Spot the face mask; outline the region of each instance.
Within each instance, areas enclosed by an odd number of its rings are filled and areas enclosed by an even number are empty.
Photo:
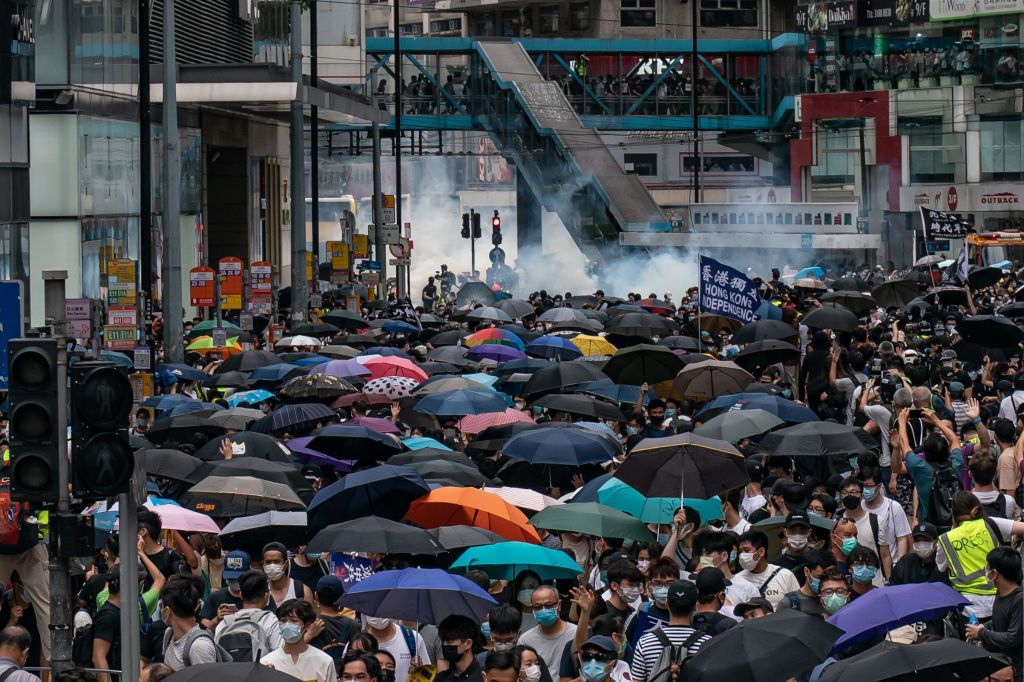
[[[853,510],[857,509],[860,505],[860,498],[854,495],[847,495],[842,498],[842,503],[844,507],[848,510]]]
[[[739,564],[744,570],[753,571],[757,563],[752,552],[741,552],[739,555]]]
[[[442,656],[451,666],[458,662],[462,655],[459,651],[459,645],[442,645]]]
[[[490,627],[488,622],[484,622],[480,624],[480,629],[482,636],[486,639],[490,639],[491,634]]]
[[[306,554],[307,558],[311,561],[317,561],[321,558],[323,554],[321,553],[311,553],[307,552]]]
[[[728,560],[730,564],[734,564],[736,562],[737,558],[737,553],[735,550],[731,550],[729,554],[729,560]]]
[[[664,415],[666,419],[673,419],[676,415],[676,410],[672,409],[666,409],[665,411],[665,415]]]
[[[858,457],[851,457],[848,461],[849,465],[851,469],[856,469],[857,467],[858,461]]]
[[[703,568],[714,567],[715,563],[713,557],[709,556],[702,556],[698,563],[698,570]]]
[[[857,545],[857,540],[854,536],[853,538],[847,538],[842,541],[841,548],[843,555],[849,555]]]
[[[515,404],[515,409],[519,410],[523,410],[525,407],[525,403],[520,401],[516,401]]]
[[[608,585],[608,573],[605,569],[599,572],[599,580],[602,585]]]
[[[534,610],[534,616],[538,623],[543,626],[549,626],[555,623],[558,619],[558,615],[556,609],[552,608],[546,608],[542,609]]]
[[[919,557],[923,559],[927,559],[933,556],[935,552],[935,548],[933,542],[915,542],[913,545],[913,552]]]
[[[867,488],[867,486],[864,490],[864,501],[872,501],[876,497],[877,493],[877,489],[872,487],[873,488]]]
[[[867,584],[871,583],[877,573],[877,569],[875,567],[867,566],[862,566],[858,567],[855,567],[853,571],[853,579],[862,584]]]
[[[382,618],[363,616],[364,620],[368,626],[376,630],[381,631],[386,630],[392,621],[387,618]]]
[[[271,581],[277,581],[285,575],[285,569],[283,565],[275,564],[264,564],[264,572]]]
[[[810,578],[810,585],[811,589],[814,594],[818,594],[820,589],[820,578]]]
[[[298,642],[302,637],[302,629],[300,625],[293,623],[281,623],[279,626],[280,635],[285,642],[290,644]]]
[[[662,605],[666,603],[668,595],[669,589],[667,586],[660,586],[652,588],[652,596],[656,603]]]
[[[848,596],[836,594],[827,596],[823,600],[823,607],[827,613],[832,614],[836,613],[841,608],[846,605]]]
[[[541,677],[541,669],[539,665],[535,664],[523,668],[523,673],[525,682],[538,682]]]
[[[638,560],[637,565],[638,569],[642,573],[646,573],[648,569],[650,564],[649,560]]]
[[[507,652],[511,651],[515,648],[516,644],[515,642],[494,642],[493,645],[493,650],[497,652]]]
[[[621,588],[621,597],[625,602],[630,603],[635,602],[640,596],[640,587]]]
[[[383,669],[381,671],[381,682],[395,682],[395,671]]]
[[[670,534],[664,533],[659,533],[658,538],[658,543],[664,547],[669,542],[670,538]]]
[[[638,431],[639,430],[635,427],[631,426],[627,426],[626,428],[626,432],[628,436],[632,436],[637,435]]]
[[[605,664],[596,660],[591,660],[586,662],[582,666],[581,671],[583,679],[587,682],[600,682],[606,678],[608,674],[605,668]]]
[[[534,592],[533,588],[524,588],[518,591],[517,598],[520,604],[527,606],[531,605],[531,601],[533,590]]]
[[[798,534],[786,536],[789,547],[795,550],[800,550],[806,547],[808,540],[807,536]]]

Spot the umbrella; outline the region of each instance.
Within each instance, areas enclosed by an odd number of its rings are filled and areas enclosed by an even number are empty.
[[[608,474],[598,478],[601,482],[594,491],[592,500],[574,498],[572,503],[580,503],[586,501],[597,501],[607,506],[624,512],[645,523],[672,524],[675,513],[681,508],[679,495],[664,497],[647,497],[624,482]],[[721,500],[717,495],[707,499],[684,498],[682,506],[691,507],[699,513],[703,522],[724,518],[721,509]],[[585,490],[584,499],[588,496]]]
[[[215,345],[213,338],[210,336],[198,336],[193,339],[185,349],[189,351],[204,351],[215,350],[231,352],[242,352],[242,348],[238,341],[238,336],[225,339],[224,345]]]
[[[793,287],[799,289],[822,291],[827,290],[827,286],[823,281],[812,278],[798,278],[793,283]]]
[[[984,680],[997,671],[1012,664],[1007,658],[954,638],[908,645],[885,641],[861,653],[839,661],[827,667],[819,678],[820,682],[869,682],[875,680],[899,680],[903,682],[937,682],[941,680],[955,680],[959,682],[970,682]]]
[[[529,526],[527,517],[520,511],[497,496],[475,488],[441,487],[412,503],[405,518],[425,528],[436,528],[440,526],[464,524],[492,530],[507,539],[539,544],[540,539],[535,530]]]
[[[452,347],[457,346],[463,339],[467,335],[465,330],[461,329],[454,329],[441,332],[435,335],[430,338],[430,343],[435,347],[432,353],[442,347]]]
[[[342,360],[334,360],[311,367],[310,374],[320,373],[342,378],[347,378],[368,376],[373,372],[362,364],[352,359],[346,359]]]
[[[418,334],[421,330],[417,327],[407,322],[400,320],[387,320],[379,327],[389,334],[402,334],[409,335]]]
[[[413,361],[405,358],[392,356],[387,356],[368,360],[362,364],[371,370],[371,376],[375,379],[387,376],[391,376],[412,378],[422,382],[428,378],[427,374],[417,367]]]
[[[640,386],[617,384],[608,379],[599,381],[591,382],[573,387],[573,391],[606,399],[621,405],[635,405],[638,399],[642,399],[644,406],[649,400],[650,395],[646,394],[641,395]]]
[[[760,443],[760,451],[770,455],[825,457],[836,455],[847,456],[867,452],[865,442],[856,434],[864,432],[861,428],[832,422],[809,422],[792,426],[767,434]]]
[[[672,384],[673,393],[683,397],[699,400],[706,400],[742,391],[753,379],[751,374],[734,363],[729,361],[708,360],[688,365],[679,372]]]
[[[693,337],[685,336],[669,336],[659,341],[657,345],[664,346],[674,350],[679,349],[694,352],[698,352],[702,349],[699,340]]]
[[[484,413],[473,415],[468,415],[459,420],[457,427],[460,432],[469,435],[475,435],[493,426],[506,424],[517,423],[533,424],[534,420],[522,412],[511,408],[507,408],[501,412]]]
[[[810,615],[795,609],[783,609],[765,617],[743,621],[705,644],[696,656],[686,662],[686,682],[719,682],[723,680],[747,680],[753,682],[783,682],[794,677],[799,678],[819,664],[827,656],[832,643],[843,633],[840,629],[821,622],[820,617]]]
[[[215,372],[219,374],[231,371],[250,371],[260,367],[276,364],[280,362],[279,357],[270,351],[252,350],[233,355],[220,364]]]
[[[351,330],[361,330],[369,327],[369,322],[356,312],[352,311],[336,309],[325,314],[322,318],[325,322],[340,328]]]
[[[172,449],[142,449],[135,452],[136,462],[138,469],[144,472],[147,476],[157,478],[166,478],[178,481],[195,483],[203,478],[196,475],[196,471],[203,461],[181,451]]]
[[[195,324],[190,332],[190,336],[209,335],[210,332],[219,327],[228,330],[236,330],[240,331],[240,327],[236,324],[227,320],[223,320],[219,323],[215,320],[204,320]]]
[[[958,331],[967,340],[977,342],[987,347],[1009,348],[1014,347],[1024,341],[1024,331],[1009,319],[1005,317],[993,315],[976,315],[964,319],[957,326]]]
[[[200,402],[196,402],[182,403],[175,405],[161,414],[157,418],[157,422],[164,418],[174,417],[197,412],[204,412],[204,416],[210,416],[216,411],[224,409],[222,406],[207,402]]]
[[[891,280],[882,283],[871,290],[871,297],[886,308],[896,307],[901,308],[908,304],[920,295],[920,288],[917,282],[906,280]]]
[[[487,306],[492,305],[496,300],[495,294],[487,284],[477,281],[472,281],[466,283],[461,287],[456,295],[455,302],[458,307],[465,307],[477,303]]]
[[[144,506],[154,512],[159,516],[164,530],[173,530],[186,532],[219,533],[220,529],[210,517],[204,514],[172,504],[157,504],[147,501]]]
[[[293,438],[288,441],[288,446],[292,453],[294,461],[304,464],[314,464],[318,466],[331,468],[340,473],[347,473],[353,470],[357,460],[340,460],[308,447],[308,443],[312,440],[314,436],[305,436],[297,438]]]
[[[514,580],[522,571],[530,570],[536,572],[542,580],[565,579],[574,579],[584,571],[563,551],[552,549],[539,545],[520,542],[502,542],[497,544],[469,548],[451,565],[451,571],[460,573],[475,570],[482,570],[492,579]]]
[[[305,376],[300,376],[289,380],[278,389],[278,397],[294,401],[315,401],[332,400],[344,395],[359,392],[354,386],[344,379],[327,374],[319,373],[312,373]]]
[[[406,438],[401,441],[405,447],[412,451],[435,449],[443,451],[452,452],[450,448],[433,438],[420,436]]]
[[[312,323],[300,325],[292,329],[293,334],[319,337],[322,336],[334,336],[340,331],[339,327],[329,323]]]
[[[646,382],[652,384],[673,379],[685,366],[669,348],[661,345],[639,344],[618,351],[604,366],[602,370],[607,376],[617,383],[639,385]]]
[[[857,291],[836,290],[822,295],[820,299],[823,302],[832,302],[840,304],[857,314],[864,314],[878,307],[878,303],[869,296]]]
[[[249,476],[210,476],[190,488],[189,492],[194,496],[203,496],[245,506],[247,510],[250,505],[261,508],[280,510],[302,509],[306,506],[296,495],[289,486]]]
[[[832,652],[839,652],[854,644],[872,639],[900,626],[944,617],[949,611],[971,603],[950,586],[940,583],[919,583],[903,585],[892,585],[883,589],[872,590],[853,601],[828,618],[828,622],[845,631],[834,644]]]
[[[165,678],[170,682],[207,682],[211,680],[217,680],[221,682],[295,682],[295,677],[257,662],[251,663],[214,663],[196,664],[178,671]]]
[[[233,371],[220,374],[208,375],[204,375],[203,385],[218,388],[238,388],[248,386],[248,374],[243,372]]]
[[[792,277],[795,279],[799,279],[807,277],[811,277],[820,278],[824,277],[824,270],[818,266],[810,266],[799,271]]]
[[[559,501],[549,496],[530,489],[504,486],[498,488],[484,487],[485,491],[497,495],[508,503],[518,508],[529,511],[539,511],[548,507],[562,505]]]
[[[571,339],[571,343],[579,349],[584,355],[588,357],[596,355],[613,355],[618,349],[603,337],[589,334],[580,334],[575,336]]]
[[[533,403],[551,410],[594,419],[601,419],[619,421],[627,421],[622,412],[617,406],[589,396],[577,394],[546,394]]]
[[[621,452],[619,444],[600,434],[569,425],[526,430],[509,438],[502,448],[502,454],[512,459],[523,460],[532,464],[552,464],[577,466],[607,462],[611,460]]]
[[[200,467],[198,474],[204,477],[211,476],[249,476],[290,486],[293,490],[298,491],[303,489],[308,490],[310,486],[301,473],[301,467],[294,463],[284,463],[243,456],[227,460],[222,460],[214,462],[207,462]]]
[[[186,403],[197,402],[196,399],[186,395],[178,394],[168,394],[170,395],[152,396],[146,399],[140,404],[144,407],[150,407],[158,411],[168,410],[180,403]]]
[[[832,330],[852,333],[860,324],[856,315],[847,308],[837,305],[815,308],[802,319],[803,324],[812,329]]]
[[[249,372],[249,379],[248,384],[252,386],[263,381],[266,387],[272,387],[277,384],[295,377],[304,375],[308,372],[305,369],[290,363],[278,363],[257,368]]]
[[[249,516],[237,517],[230,520],[219,533],[220,538],[225,549],[240,549],[248,552],[252,555],[259,555],[264,545],[270,542],[279,541],[283,537],[306,536],[307,515],[305,511],[280,511],[272,510]]]
[[[200,445],[210,438],[215,438],[224,434],[226,430],[224,426],[213,423],[207,417],[194,413],[158,420],[146,434],[147,438],[153,443],[162,444],[168,441],[174,441],[184,444]]]
[[[706,499],[732,489],[744,486],[749,482],[745,460],[733,446],[725,442],[688,433],[664,438],[647,438],[637,444],[621,467],[615,473],[615,477],[628,484],[642,494],[649,497],[670,497],[674,495]]]
[[[675,312],[675,307],[670,303],[654,298],[645,298],[637,303],[638,306],[650,312],[661,315],[669,315]]]
[[[999,316],[1015,319],[1024,318],[1024,303],[1019,302],[1015,302],[999,308],[997,312]]]
[[[324,428],[308,443],[308,447],[339,459],[354,459],[365,462],[383,460],[403,449],[400,441],[390,435],[378,433],[366,427],[346,424],[333,424]]]
[[[500,363],[520,359],[525,359],[527,356],[525,352],[514,348],[498,344],[480,344],[470,349],[467,353],[467,357],[474,360],[478,360],[488,359]]]
[[[378,433],[399,435],[403,432],[397,426],[388,419],[362,416],[345,422],[346,424],[360,426],[364,426]]]
[[[537,321],[547,323],[570,322],[586,320],[586,315],[580,310],[563,307],[557,307],[546,310],[537,317]]]
[[[751,343],[746,346],[738,353],[730,358],[736,364],[752,372],[777,363],[787,363],[800,361],[800,349],[793,345],[784,341],[776,340],[764,340]]]
[[[526,352],[533,357],[560,360],[572,360],[582,356],[584,352],[571,341],[563,337],[555,336],[543,336],[531,342],[526,348]]]
[[[443,376],[430,379],[417,387],[414,394],[420,397],[437,393],[441,393],[464,389],[489,390],[488,386],[463,376]]]
[[[306,432],[320,424],[337,421],[337,414],[329,407],[320,403],[298,403],[278,407],[269,414],[259,420],[252,422],[249,426],[250,431],[266,434],[277,432],[299,433]]]
[[[403,516],[411,503],[429,491],[421,475],[411,468],[391,465],[381,465],[367,470],[354,472],[318,491],[308,508],[310,533],[314,533],[334,522],[347,521],[376,514],[382,518],[397,520]]]
[[[759,409],[753,409],[744,411],[729,411],[712,418],[694,429],[692,433],[705,437],[734,443],[744,438],[759,436],[785,423],[782,419],[766,411]]]
[[[158,372],[170,372],[176,379],[191,382],[204,381],[209,376],[200,370],[188,365],[180,364],[176,364],[158,363],[156,370]]]
[[[591,363],[585,362],[559,362],[538,370],[528,380],[523,390],[525,395],[536,395],[558,391],[564,388],[609,378]]]
[[[276,396],[272,393],[264,389],[256,389],[233,394],[227,400],[229,407],[234,407],[242,405],[256,405],[269,400],[276,400]]]
[[[320,348],[317,352],[321,355],[333,359],[350,359],[358,356],[360,351],[350,346],[344,345],[328,345]]]
[[[396,400],[413,394],[420,384],[419,380],[410,377],[398,376],[388,376],[370,380],[363,388],[363,393],[367,395],[377,394],[386,396],[392,400]]]
[[[491,531],[466,525],[457,525],[455,526],[445,526],[428,531],[442,547],[449,551],[505,542],[504,538]]]
[[[914,263],[914,267],[927,267],[938,264],[944,260],[945,257],[934,254],[919,257]]]
[[[489,306],[483,306],[473,310],[466,315],[467,319],[496,322],[512,322],[512,317],[497,307]]]
[[[514,319],[520,319],[535,314],[536,311],[533,305],[527,301],[516,299],[507,299],[495,302],[494,306],[507,314]]]
[[[273,461],[279,463],[290,463],[290,454],[288,448],[275,438],[267,434],[250,431],[244,431],[224,436],[232,446],[232,458],[247,457]],[[206,443],[196,452],[196,457],[207,462],[214,461],[223,461],[223,456],[220,451],[222,439],[217,438]]]
[[[798,331],[791,325],[780,320],[770,320],[762,319],[742,326],[731,335],[731,342],[738,344],[748,344],[756,341],[769,340],[780,340],[795,339],[798,335]]]
[[[968,301],[967,294],[964,288],[956,286],[945,285],[933,288],[928,291],[923,297],[927,301],[932,303],[944,305],[957,305],[968,306]]]
[[[374,337],[366,334],[340,334],[332,339],[332,344],[339,344],[351,346],[361,346],[366,347],[375,345],[377,342]]]
[[[628,538],[639,541],[653,542],[655,537],[642,521],[620,510],[595,502],[585,502],[576,504],[552,506],[538,512],[531,519],[531,523],[534,527],[549,530],[579,533],[600,537]]]
[[[518,433],[528,430],[537,428],[536,424],[516,423],[489,427],[480,433],[469,443],[469,447],[479,450],[486,451],[493,451],[501,449],[512,436]]]
[[[505,399],[492,390],[464,388],[430,394],[420,399],[415,408],[419,412],[440,416],[461,416],[503,411],[507,406]]]
[[[477,367],[476,363],[466,358],[467,349],[460,346],[451,345],[435,348],[428,352],[427,357],[432,360],[449,363],[461,367]]]
[[[384,571],[369,576],[347,590],[337,604],[367,615],[422,623],[437,624],[447,617],[454,615],[468,617],[475,622],[482,621],[492,607],[497,606],[497,601],[475,583],[463,577],[450,574],[440,569],[424,568],[408,568],[401,570]]]
[[[697,415],[700,419],[712,411],[721,411],[727,409],[741,410],[760,409],[767,411],[785,421],[792,423],[798,423],[818,421],[817,415],[807,407],[777,396],[763,393],[755,393],[745,392],[721,396],[705,405]]]
[[[404,452],[392,456],[385,462],[390,465],[408,465],[420,461],[430,460],[431,461],[447,461],[456,463],[471,467],[475,465],[473,461],[467,456],[460,452],[444,449],[429,447],[424,447],[417,450],[412,450]]]
[[[425,530],[377,516],[368,516],[330,525],[317,532],[307,544],[307,551],[318,552],[369,552],[385,554],[438,555],[446,550]]]
[[[972,289],[977,291],[986,287],[995,285],[1001,280],[1005,273],[999,268],[990,266],[978,268],[970,272],[967,277],[968,283]]]
[[[492,481],[480,473],[475,464],[465,464],[441,460],[433,460],[424,456],[417,460],[405,466],[415,471],[426,480],[440,480],[449,481],[454,484],[473,487],[479,487]]]
[[[431,377],[438,375],[453,375],[459,373],[459,368],[455,365],[445,362],[425,361],[419,363],[420,368],[424,371]]]
[[[312,347],[318,347],[322,345],[321,341],[314,337],[300,334],[279,339],[274,343],[275,348],[295,348],[311,346]]]
[[[606,330],[609,333],[624,336],[631,336],[648,337],[658,335],[669,335],[673,332],[678,330],[678,325],[666,318],[647,313],[628,313],[609,320],[609,325]]]

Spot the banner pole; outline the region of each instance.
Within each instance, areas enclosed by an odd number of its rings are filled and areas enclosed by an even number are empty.
[[[700,355],[702,352],[702,341],[701,318],[701,301],[703,289],[703,277],[701,271],[701,255],[698,250],[698,290],[697,313],[697,330],[698,352]]]

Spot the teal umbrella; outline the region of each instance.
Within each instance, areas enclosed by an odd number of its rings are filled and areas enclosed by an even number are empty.
[[[582,533],[599,537],[624,538],[647,542],[654,541],[654,536],[642,521],[620,510],[595,502],[584,502],[575,504],[550,506],[531,517],[530,523],[536,528],[549,530]]]
[[[565,552],[527,543],[509,541],[486,546],[473,547],[465,551],[451,567],[452,572],[463,573],[473,570],[482,570],[492,579],[514,580],[519,573],[526,570],[533,570],[544,580],[567,578],[574,578],[583,571]]]
[[[671,524],[675,512],[680,506],[678,497],[655,497],[649,498],[622,481],[613,477],[600,487],[597,492],[598,500],[603,504],[622,511],[646,523]],[[720,497],[716,496],[706,500],[689,498],[684,498],[684,503],[700,513],[702,522],[723,519]]]

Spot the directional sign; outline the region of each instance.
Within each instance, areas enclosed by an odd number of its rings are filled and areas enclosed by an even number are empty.
[[[382,196],[383,222],[386,223],[397,223],[397,212],[395,195],[386,194]]]
[[[21,281],[1,281],[0,286],[0,389],[7,390],[9,370],[8,359],[8,343],[11,339],[23,337],[23,306],[22,285]]]

